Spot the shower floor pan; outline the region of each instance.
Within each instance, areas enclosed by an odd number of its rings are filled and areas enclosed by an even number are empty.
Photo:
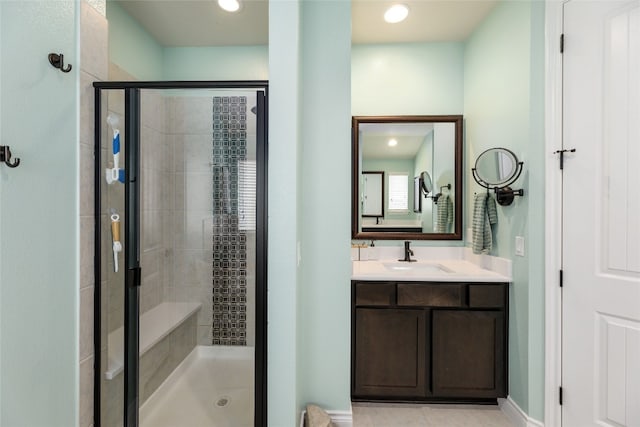
[[[140,408],[140,427],[253,427],[254,405],[254,347],[197,346],[169,376]]]

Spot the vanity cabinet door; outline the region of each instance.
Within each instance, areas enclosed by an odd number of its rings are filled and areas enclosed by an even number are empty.
[[[433,360],[432,375],[434,396],[441,397],[472,398],[494,398],[506,396],[506,347],[504,311],[456,310],[434,310],[432,324],[432,354]]]
[[[426,396],[427,372],[428,362],[425,349],[426,341],[426,315],[424,310],[381,308],[356,308],[355,315],[354,375],[352,385],[352,396],[356,398],[413,398]]]

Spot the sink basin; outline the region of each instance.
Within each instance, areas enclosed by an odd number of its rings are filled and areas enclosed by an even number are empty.
[[[445,267],[440,264],[435,263],[405,262],[394,262],[392,263],[383,263],[383,265],[387,270],[400,272],[403,271],[409,272],[413,271],[423,273],[452,273],[452,271]]]

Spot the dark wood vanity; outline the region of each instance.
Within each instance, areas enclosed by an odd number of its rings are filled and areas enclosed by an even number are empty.
[[[494,403],[498,397],[507,397],[508,283],[473,283],[378,281],[365,281],[353,280],[352,285],[351,396],[353,401],[440,402],[457,402]]]

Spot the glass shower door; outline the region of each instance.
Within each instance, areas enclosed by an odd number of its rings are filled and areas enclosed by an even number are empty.
[[[265,383],[266,251],[266,130],[265,91],[256,89],[190,88],[143,88],[135,88],[125,103],[131,107],[126,116],[125,154],[127,172],[124,215],[125,270],[124,303],[125,350],[124,413],[125,425],[198,427],[205,425],[255,426],[264,424]]]
[[[101,91],[96,89],[96,130],[98,134],[96,140],[101,143],[96,149],[96,188],[101,189],[96,195],[96,223],[101,225],[96,242],[96,251],[99,255],[100,262],[96,264],[96,277],[100,277],[99,284],[100,293],[95,294],[100,308],[96,313],[95,322],[100,324],[99,369],[95,381],[94,393],[100,396],[95,405],[95,425],[103,427],[137,426],[137,357],[133,357],[139,350],[138,304],[139,296],[139,222],[137,213],[139,202],[139,128],[136,124],[139,116],[139,89],[127,88]]]
[[[257,96],[255,90],[147,90],[141,91],[140,145],[141,149],[141,180],[140,229],[142,278],[140,291],[141,350],[149,349],[140,355],[140,424],[151,427],[221,425],[254,426],[254,391],[256,216],[256,196]],[[158,329],[158,338],[146,334],[148,322]]]

